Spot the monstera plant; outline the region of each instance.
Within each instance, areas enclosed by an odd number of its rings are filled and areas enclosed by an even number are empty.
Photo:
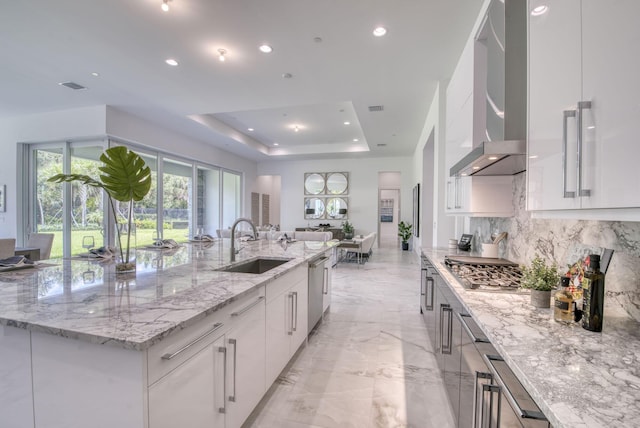
[[[98,179],[80,174],[58,174],[48,179],[48,181],[57,183],[68,182],[79,182],[85,185],[103,189],[108,196],[110,207],[117,226],[119,226],[114,200],[121,202],[128,203],[128,208],[126,234],[126,246],[122,242],[121,227],[116,227],[119,252],[121,262],[116,265],[116,272],[126,272],[135,270],[135,263],[130,261],[130,249],[133,218],[133,203],[141,200],[149,193],[151,186],[151,170],[139,155],[123,146],[117,146],[105,150],[100,157],[103,165],[99,167],[101,173]]]

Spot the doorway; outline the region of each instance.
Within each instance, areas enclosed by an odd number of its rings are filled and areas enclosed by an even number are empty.
[[[379,246],[382,247],[398,247],[398,227],[400,211],[399,207],[400,193],[400,189],[379,189]]]

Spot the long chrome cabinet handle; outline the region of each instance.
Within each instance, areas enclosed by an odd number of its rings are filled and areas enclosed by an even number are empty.
[[[441,350],[442,354],[450,355],[452,352],[452,329],[453,309],[450,307],[443,307],[443,311],[447,313],[447,343],[446,348],[443,343]]]
[[[485,337],[478,337],[474,334],[470,328],[467,323],[467,319],[471,319],[473,318],[469,315],[456,312],[456,314],[462,325],[467,334],[472,341],[478,343],[490,343],[489,339]]]
[[[562,149],[562,160],[563,182],[563,198],[575,198],[577,192],[572,192],[567,190],[567,164],[568,142],[568,127],[567,123],[569,117],[576,117],[576,110],[564,110],[563,113],[563,126]]]
[[[254,302],[246,306],[238,311],[231,313],[231,317],[239,316],[251,309],[253,307],[260,303],[266,297],[262,296],[259,296]]]
[[[236,400],[236,379],[237,357],[237,340],[235,339],[229,339],[228,344],[233,345],[234,349],[233,366],[233,394],[228,397],[229,401],[231,402],[235,402]]]
[[[426,290],[427,298],[425,304],[425,308],[429,311],[433,311],[434,309],[435,280],[431,277],[427,277],[427,283]],[[431,285],[429,289],[429,284]]]
[[[226,398],[225,400],[226,395],[227,373],[227,354],[226,347],[219,347],[217,352],[223,353],[223,406],[218,409],[219,413],[226,413]]]
[[[487,384],[482,384],[481,411],[481,427],[492,427],[492,411],[494,407],[494,394],[497,394],[497,410],[495,419],[496,423],[495,427],[500,428],[501,424],[500,417],[501,419],[501,387],[497,385]],[[489,393],[489,402],[488,407],[489,411],[486,415],[484,411],[486,407],[485,399],[486,393]],[[484,418],[488,416],[488,421]]]
[[[482,372],[476,371],[476,380],[474,386],[473,417],[472,428],[483,428],[482,422],[484,419],[484,410],[482,406],[479,406],[480,395],[481,393],[481,388],[479,387],[481,379],[484,379],[491,383],[493,378],[492,373]]]
[[[450,206],[451,198],[452,194],[451,189],[452,182],[451,181],[447,181],[447,194],[446,196],[447,204],[446,208],[448,209],[452,209],[451,204]]]
[[[324,269],[325,273],[323,280],[323,294],[328,294],[329,288],[328,283],[329,285],[329,268],[325,267]]]
[[[294,316],[292,321],[295,320],[295,324],[293,324],[293,328],[292,328],[294,332],[297,331],[297,326],[298,306],[298,292],[294,292],[292,293],[295,299],[295,303],[294,308],[295,312],[295,316]]]
[[[502,388],[507,399],[512,406],[519,414],[523,418],[546,420],[546,416],[541,412],[538,411],[524,410],[519,404],[509,388],[509,384],[505,383],[499,372],[494,365],[492,361],[504,361],[501,356],[484,354],[483,357],[485,363],[490,370],[497,384]]]
[[[577,186],[578,196],[585,197],[591,196],[591,191],[588,189],[583,189],[582,177],[583,153],[583,120],[584,110],[591,109],[592,105],[591,101],[579,101],[578,104],[578,117],[577,134],[578,138],[577,165]]]
[[[176,351],[172,353],[168,353],[161,356],[161,359],[166,360],[170,360],[177,356],[191,347],[195,345],[218,330],[223,326],[223,323],[214,323],[213,328],[197,338],[193,341]]]
[[[440,329],[439,333],[440,337],[440,353],[444,353],[444,330],[443,325],[444,327],[444,315],[445,309],[450,307],[450,305],[448,304],[440,304]]]
[[[289,293],[288,296],[288,300],[289,298],[291,303],[290,308],[290,313],[291,317],[290,322],[290,328],[288,332],[288,335],[292,335],[293,333],[293,311],[294,311],[293,307],[294,303],[293,298],[293,293]]]

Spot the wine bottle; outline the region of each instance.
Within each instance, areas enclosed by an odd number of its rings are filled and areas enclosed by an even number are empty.
[[[600,256],[595,254],[589,255],[589,266],[584,275],[583,283],[583,304],[582,327],[587,330],[597,332],[602,332],[604,301],[604,297],[605,275],[600,270]]]

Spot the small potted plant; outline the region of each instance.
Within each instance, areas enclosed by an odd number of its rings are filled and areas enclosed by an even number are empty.
[[[538,255],[536,254],[529,267],[523,265],[522,269],[521,288],[527,289],[531,289],[531,303],[534,307],[545,308],[550,308],[551,291],[557,287],[559,278],[558,267],[555,262],[549,265]]]
[[[354,228],[352,224],[347,220],[342,223],[342,230],[344,234],[344,238],[348,240],[352,239],[354,234]]]
[[[133,201],[140,201],[149,193],[151,186],[151,170],[139,155],[123,146],[117,146],[105,150],[99,158],[104,164],[98,168],[102,174],[96,179],[80,174],[58,174],[48,179],[48,181],[57,183],[77,181],[85,185],[103,189],[107,195],[116,224],[117,243],[119,259],[116,265],[116,273],[135,272],[135,262],[130,251],[131,235],[133,224]],[[114,199],[128,204],[127,223],[119,225]],[[126,244],[122,243],[122,231],[126,231]]]
[[[411,237],[412,231],[412,225],[401,220],[398,226],[398,235],[402,241],[402,249],[406,251],[409,250],[409,242],[408,242]]]

